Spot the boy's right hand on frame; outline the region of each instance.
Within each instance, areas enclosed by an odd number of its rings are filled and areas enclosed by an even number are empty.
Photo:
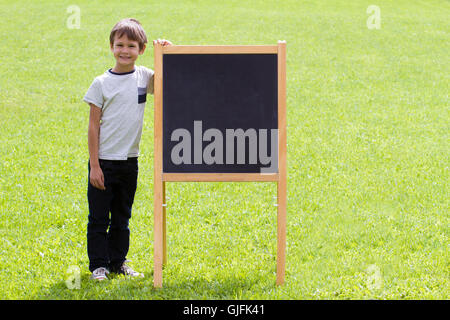
[[[154,45],[168,46],[172,45],[172,42],[168,40],[164,39],[156,39],[158,40],[153,40],[153,45],[156,46]]]
[[[91,167],[90,176],[90,183],[96,188],[102,190],[106,190],[105,186],[104,185],[104,176],[102,171],[100,167],[94,168],[96,167],[92,168]]]

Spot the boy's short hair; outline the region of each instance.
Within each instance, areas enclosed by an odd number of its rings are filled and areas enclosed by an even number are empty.
[[[116,23],[116,24],[111,31],[110,36],[110,42],[111,46],[113,46],[116,33],[119,38],[126,34],[129,39],[135,41],[139,42],[139,47],[140,51],[147,42],[147,38],[145,32],[142,27],[139,21],[135,19],[131,18],[125,18]]]

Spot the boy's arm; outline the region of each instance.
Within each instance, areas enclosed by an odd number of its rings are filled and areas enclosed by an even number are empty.
[[[96,188],[103,190],[105,190],[103,173],[100,167],[98,155],[99,143],[99,136],[101,113],[102,109],[98,107],[91,103],[89,103],[90,107],[90,112],[88,134],[88,138],[89,158],[91,171],[90,172],[90,183]]]
[[[164,46],[168,46],[173,45],[171,41],[164,39],[156,39],[158,40],[153,40],[153,46],[159,45]],[[154,72],[150,77],[149,82],[147,88],[147,93],[154,94]]]

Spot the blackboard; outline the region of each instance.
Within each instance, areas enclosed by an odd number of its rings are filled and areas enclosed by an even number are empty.
[[[273,129],[278,129],[278,87],[277,54],[169,54],[163,56],[163,172],[172,173],[192,172],[203,173],[259,173],[263,167],[266,172],[277,172],[278,168],[272,164],[277,161],[277,139],[274,146],[271,143]],[[187,150],[184,145],[174,150],[182,139],[181,135],[176,138],[172,134],[181,127],[189,132],[190,142],[190,158],[183,153]],[[204,141],[204,133],[209,129],[218,129],[221,134],[220,141],[215,141],[218,133],[213,131],[216,135]],[[266,146],[261,150],[259,144],[265,142]],[[248,133],[241,142],[242,133]],[[207,155],[213,155],[212,160],[207,159]],[[238,156],[246,158],[239,162]],[[235,133],[231,142],[231,133]],[[271,150],[275,150],[275,154],[271,155]],[[244,149],[240,143],[245,143]]]
[[[163,277],[163,265],[167,264],[166,218],[166,182],[233,182],[256,181],[277,183],[277,262],[276,285],[284,284],[285,266],[287,186],[286,151],[286,41],[279,41],[277,45],[235,46],[163,46],[156,44],[154,48],[155,73],[154,77],[154,202],[154,287],[162,287]]]

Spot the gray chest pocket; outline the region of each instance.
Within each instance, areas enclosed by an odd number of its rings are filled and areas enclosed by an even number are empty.
[[[146,101],[147,93],[147,88],[145,87],[138,87],[138,104],[147,102]]]

